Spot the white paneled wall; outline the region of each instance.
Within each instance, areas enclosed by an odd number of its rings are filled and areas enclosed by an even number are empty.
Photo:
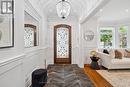
[[[44,62],[46,58],[46,54],[45,51],[46,53],[46,48],[42,48],[44,49],[38,49],[34,51],[28,52],[27,52],[23,61],[23,67],[25,79],[24,79],[26,84],[27,82],[30,86],[31,82],[31,75],[32,71],[34,71],[36,69],[41,68],[45,68],[45,63]]]
[[[24,86],[23,82],[24,83],[22,65],[22,60],[24,57],[24,55],[19,55],[21,56],[14,57],[5,61],[1,62],[0,65],[0,87],[23,87]]]
[[[37,0],[18,0],[14,0],[15,6],[15,10],[14,10],[15,15],[14,22],[14,40],[15,42],[14,47],[10,48],[0,49],[0,87],[28,87],[31,83],[31,74],[33,71],[34,70],[38,68],[45,68],[45,64],[44,62],[47,57],[46,53],[47,51],[47,43],[46,39],[47,23],[46,17],[42,10],[40,6],[36,1]],[[34,17],[39,20],[39,46],[35,47],[28,48],[24,48],[24,10],[28,11]]]
[[[44,59],[46,58],[45,56],[46,48],[42,48],[44,49],[38,49],[34,51],[29,52],[25,54],[20,55],[0,62],[0,87],[26,87],[24,86],[28,84],[26,84],[27,82],[30,86],[31,82],[31,75],[32,71],[34,71],[36,69],[41,68],[45,68]]]
[[[82,61],[81,61],[83,66],[85,64],[90,64],[91,61],[90,56],[90,51],[98,49],[97,48],[97,30],[98,24],[97,17],[92,17],[91,19],[86,22],[82,24],[81,25],[81,33],[80,40],[81,44],[80,42],[81,51],[80,49],[80,55],[82,59]],[[94,31],[94,39],[91,41],[86,41],[84,38],[84,34],[87,30],[88,32],[90,29],[93,33]]]

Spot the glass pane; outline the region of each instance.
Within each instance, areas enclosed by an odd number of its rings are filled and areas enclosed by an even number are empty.
[[[58,28],[57,31],[56,35],[57,33],[56,37],[57,35],[57,45],[56,43],[57,47],[57,58],[69,58],[69,43],[68,45],[69,41],[69,32],[68,28]]]
[[[112,48],[113,42],[112,44],[113,36],[113,31],[111,31],[115,29],[111,27],[103,27],[105,28],[100,28],[100,47],[103,48]]]
[[[28,28],[30,27],[24,29],[24,39],[25,45],[24,43],[25,47],[30,47],[34,46],[34,29],[32,28]]]
[[[119,43],[120,47],[121,48],[126,48],[127,46],[127,34],[128,26],[121,26],[119,30],[119,37],[120,45]]]
[[[8,6],[7,11],[8,13],[12,13],[12,2],[8,2]]]
[[[5,13],[6,13],[6,9],[7,11],[6,6],[6,2],[3,2],[2,7],[2,12]]]

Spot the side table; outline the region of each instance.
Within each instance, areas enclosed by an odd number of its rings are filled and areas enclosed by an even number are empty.
[[[98,60],[101,58],[98,57],[90,57],[92,61],[91,64],[91,68],[94,69],[100,69],[100,68],[98,64]]]

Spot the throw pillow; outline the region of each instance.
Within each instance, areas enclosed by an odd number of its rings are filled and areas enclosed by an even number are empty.
[[[125,53],[124,57],[129,58],[130,58],[130,51],[126,49],[125,48]]]
[[[117,50],[115,50],[115,58],[118,59],[122,59],[122,55],[123,56],[121,52]]]
[[[109,54],[108,50],[106,48],[105,50],[104,48],[103,53]]]
[[[109,55],[113,58],[115,58],[115,50],[114,49],[110,49],[109,51]]]

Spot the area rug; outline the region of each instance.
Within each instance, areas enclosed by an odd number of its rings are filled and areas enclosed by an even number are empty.
[[[48,73],[47,85],[46,83],[45,87],[95,87],[88,77],[84,72],[83,69],[79,68],[78,65],[74,64],[66,65],[59,64],[61,65],[49,65],[47,69]]]
[[[130,70],[109,70],[111,71],[105,70],[97,70],[98,73],[105,79],[114,87],[130,87]]]

